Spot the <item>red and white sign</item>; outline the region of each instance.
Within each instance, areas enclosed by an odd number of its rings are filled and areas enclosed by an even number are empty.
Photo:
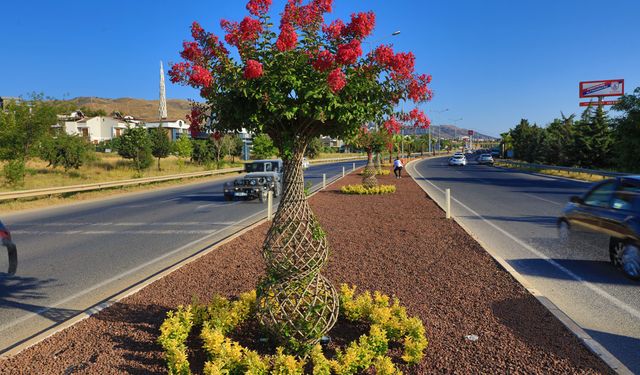
[[[603,105],[614,105],[620,102],[618,101],[612,100],[614,101],[603,101],[597,102],[599,101],[589,102],[581,102],[578,104],[582,107],[586,107],[592,105],[592,106]]]
[[[624,95],[624,79],[615,79],[613,80],[587,81],[580,82],[579,86],[579,90],[580,98],[598,97],[607,96],[619,96]]]
[[[472,130],[468,130],[468,134],[469,136],[473,136],[474,135],[474,131]]]

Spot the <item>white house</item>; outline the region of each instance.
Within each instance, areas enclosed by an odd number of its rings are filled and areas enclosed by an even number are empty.
[[[76,126],[76,134],[80,134],[91,142],[96,143],[107,140],[110,140],[123,134],[129,125],[123,120],[110,117],[96,116],[98,117],[85,118],[75,122]],[[65,122],[65,132],[72,134],[73,128],[72,130],[73,125]]]
[[[161,126],[166,131],[169,138],[173,141],[177,140],[181,134],[185,134],[190,137],[189,128],[190,124],[181,119],[162,119],[160,120],[149,120],[144,122],[146,129],[156,128]]]

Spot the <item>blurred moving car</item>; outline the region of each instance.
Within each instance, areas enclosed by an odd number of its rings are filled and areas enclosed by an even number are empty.
[[[481,154],[478,158],[477,160],[478,164],[482,164],[493,165],[494,161],[492,156],[490,155],[492,154]]]
[[[0,235],[1,245],[7,248],[9,264],[8,267],[8,273],[11,275],[15,274],[17,269],[17,250],[16,246],[12,240],[11,235],[8,229],[7,229],[0,220]]]
[[[636,280],[640,280],[640,176],[627,176],[606,180],[596,185],[582,197],[573,196],[563,211],[557,222],[559,237],[563,242],[575,245],[590,246],[594,245],[600,248],[608,248],[610,261],[616,267],[621,269],[627,277]]]
[[[461,154],[454,154],[449,160],[449,162],[448,162],[450,166],[465,166],[467,161],[465,156]]]
[[[269,191],[273,192],[274,197],[278,197],[281,193],[282,189],[282,180],[283,164],[281,159],[275,160],[258,160],[245,164],[246,175],[233,181],[224,183],[223,192],[225,200],[230,201],[236,198],[254,199],[258,198],[261,202],[265,202]]]

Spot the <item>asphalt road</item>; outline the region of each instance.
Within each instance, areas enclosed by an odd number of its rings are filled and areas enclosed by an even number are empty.
[[[419,161],[409,166],[409,171],[420,184],[425,187],[432,198],[440,202],[444,201],[445,188],[451,189],[453,214],[492,252],[503,258],[524,277],[527,281],[555,304],[634,373],[640,373],[640,283],[628,280],[609,264],[607,246],[601,247],[594,242],[589,242],[592,246],[578,246],[570,248],[559,243],[556,227],[556,219],[571,195],[581,195],[590,187],[589,183],[557,178],[552,178],[487,166],[478,165],[473,160],[465,167],[448,167],[446,158]]]
[[[222,184],[238,176],[234,175],[217,180],[131,194],[97,201],[2,216],[2,220],[9,229],[18,248],[19,260],[18,273],[14,276],[0,273],[0,353],[105,300],[123,290],[152,276],[266,216],[266,204],[261,204],[258,200],[226,202],[222,194]],[[305,171],[305,180],[316,188],[321,186],[323,173],[329,180],[341,176],[343,166],[350,171],[353,161],[312,166]],[[356,167],[364,166],[365,161],[356,161]],[[3,263],[0,272],[7,272]],[[6,254],[2,254],[2,260],[6,263]]]

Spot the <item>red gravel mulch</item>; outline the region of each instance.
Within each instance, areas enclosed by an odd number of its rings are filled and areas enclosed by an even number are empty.
[[[463,374],[493,374],[524,373],[528,374],[613,373],[602,361],[590,352],[550,313],[506,272],[455,222],[444,218],[444,214],[409,177],[395,180],[392,176],[379,177],[380,183],[397,184],[397,193],[384,196],[356,196],[339,194],[340,185],[359,183],[361,177],[350,175],[309,199],[328,236],[331,247],[330,261],[322,272],[337,286],[341,283],[356,284],[360,290],[376,290],[399,297],[409,314],[419,316],[424,322],[429,343],[423,363],[415,367],[401,367],[406,374],[454,373]],[[268,226],[262,225],[105,310],[0,363],[0,374],[59,374],[166,373],[161,350],[155,341],[166,312],[180,304],[188,304],[195,298],[205,303],[214,293],[230,297],[253,288],[265,271],[260,249]],[[464,338],[469,334],[480,336],[476,342]]]

